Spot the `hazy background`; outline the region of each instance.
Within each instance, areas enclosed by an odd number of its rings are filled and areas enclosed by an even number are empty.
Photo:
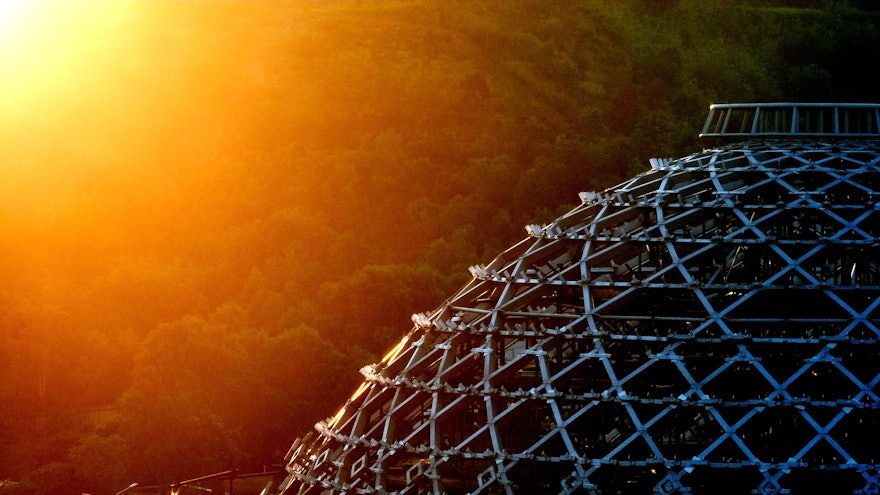
[[[0,2],[0,482],[0,494],[112,494],[131,483],[167,483],[233,468],[253,470],[281,462],[290,443],[340,406],[359,381],[358,369],[385,353],[410,327],[411,313],[433,310],[468,278],[467,266],[485,261],[525,235],[522,225],[548,221],[577,203],[579,191],[602,189],[647,168],[648,157],[674,157],[700,150],[696,135],[712,102],[795,101],[880,101],[876,80],[868,76],[880,57],[879,9],[870,1],[779,0],[379,1],[81,2]]]

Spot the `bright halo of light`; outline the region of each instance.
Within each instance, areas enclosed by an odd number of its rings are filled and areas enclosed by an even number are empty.
[[[28,2],[24,0],[0,0],[0,29],[3,29],[8,20],[14,17],[17,11],[21,10]]]
[[[36,102],[52,100],[54,92],[67,88],[74,88],[84,67],[94,66],[97,61],[89,58],[108,54],[102,50],[114,36],[114,29],[132,8],[132,2],[100,1],[91,2],[42,0],[0,0],[0,109],[7,113],[32,107]]]

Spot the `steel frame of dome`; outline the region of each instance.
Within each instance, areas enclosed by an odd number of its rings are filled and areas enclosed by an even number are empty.
[[[412,330],[378,363],[362,368],[363,383],[334,417],[317,423],[316,431],[294,442],[286,459],[289,476],[279,489],[282,494],[341,493],[754,493],[763,495],[825,491],[860,494],[880,493],[880,450],[874,440],[880,421],[880,191],[880,106],[875,105],[713,104],[702,135],[721,144],[678,160],[651,159],[651,170],[603,192],[581,194],[582,204],[546,226],[527,226],[529,236],[485,265],[471,266],[472,280],[432,314],[414,314]]]

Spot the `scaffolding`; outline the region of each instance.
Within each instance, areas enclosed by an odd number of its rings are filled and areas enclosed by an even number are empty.
[[[651,170],[606,191],[581,193],[582,204],[549,224],[526,226],[528,236],[487,264],[471,267],[472,280],[433,313],[413,315],[413,328],[380,362],[361,369],[365,380],[335,416],[317,424],[314,432],[294,442],[286,458],[288,477],[279,488],[281,494],[356,493],[536,494],[679,493],[877,493],[880,488],[880,452],[873,438],[880,423],[880,267],[880,147],[876,105],[713,105],[702,135],[739,139],[680,159],[651,159]]]

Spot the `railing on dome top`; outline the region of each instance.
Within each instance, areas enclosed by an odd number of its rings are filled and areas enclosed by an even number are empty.
[[[710,105],[708,116],[700,134],[700,138],[734,138],[738,139],[758,137],[799,138],[835,138],[880,139],[880,104],[850,103],[738,103],[734,104],[716,104]]]

